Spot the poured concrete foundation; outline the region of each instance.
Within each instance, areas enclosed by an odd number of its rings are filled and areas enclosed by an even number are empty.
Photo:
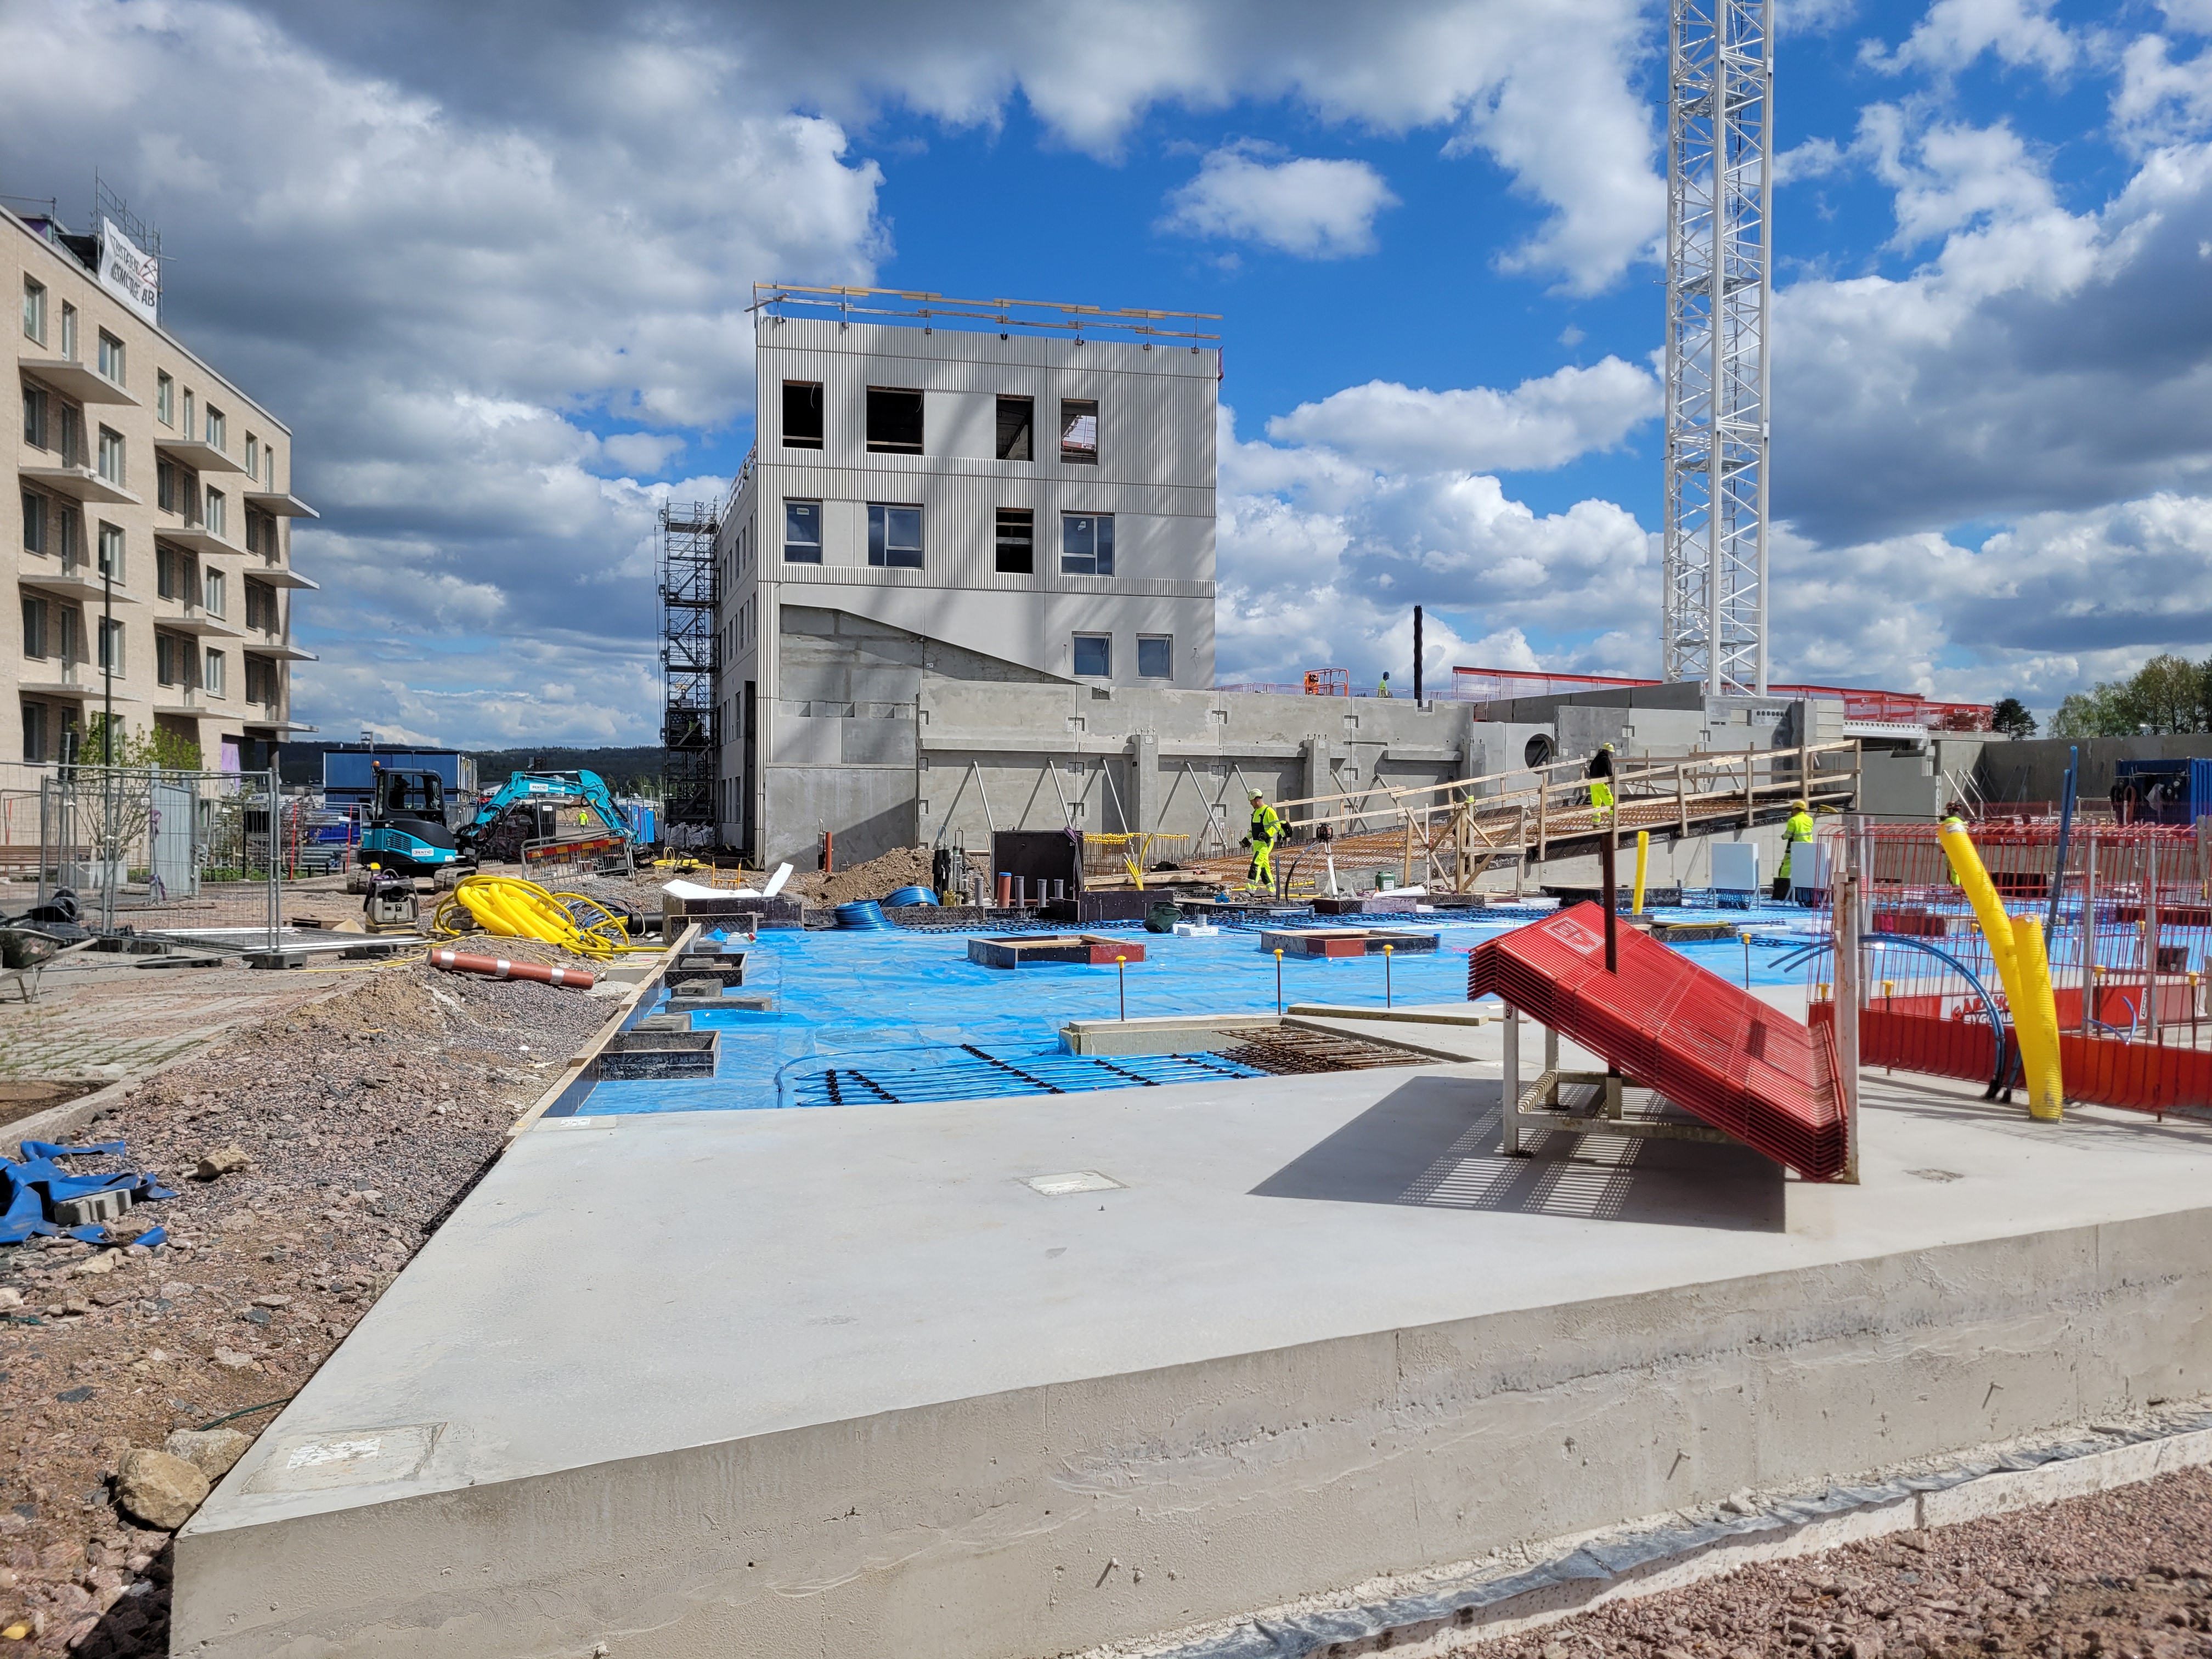
[[[1954,1089],[1868,1079],[1864,1187],[1805,1188],[1735,1148],[1548,1140],[1534,1160],[1498,1158],[1496,1065],[1474,1064],[976,1103],[552,1120],[524,1135],[179,1537],[173,1652],[191,1655],[696,1656],[823,1653],[1012,1659],[1161,1632],[1343,1585],[1717,1498],[1746,1486],[1792,1486],[2081,1419],[2114,1404],[2203,1392],[2212,1358],[2212,1133],[2092,1112],[2051,1128]],[[1452,1036],[1495,1046],[1495,1025]]]

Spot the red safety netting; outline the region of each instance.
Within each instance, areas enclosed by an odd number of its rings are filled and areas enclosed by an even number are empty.
[[[1615,973],[1604,967],[1604,912],[1595,903],[1583,903],[1480,945],[1470,955],[1468,997],[1493,994],[1601,1057],[1628,1077],[1701,1119],[1813,1180],[1832,1179],[1844,1172],[1848,1153],[1845,1115],[1837,1088],[1832,1031],[1817,1033],[1637,930],[1620,929]]]
[[[2061,824],[2054,818],[1975,822],[1970,833],[2008,915],[2042,924],[2061,1033],[2063,1089],[2069,1100],[2154,1111],[2212,1104],[2212,1022],[2206,1019],[2206,963],[2212,949],[2212,861],[2194,829],[2076,821],[2068,831],[2061,868]],[[1990,1079],[1997,1064],[1988,1008],[2008,1021],[2010,1011],[1987,942],[1932,825],[1872,825],[1831,832],[1822,849],[1830,870],[1845,864],[1845,835],[1859,836],[1867,932],[1860,1063],[1973,1080]],[[1820,953],[1808,960],[1808,990],[1816,1009],[1835,978],[1833,960]]]

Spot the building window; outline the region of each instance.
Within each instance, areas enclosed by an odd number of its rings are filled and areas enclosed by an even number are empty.
[[[786,501],[785,562],[820,565],[823,562],[822,525],[822,504],[818,501]]]
[[[102,479],[119,488],[124,487],[125,483],[125,442],[123,435],[103,426],[99,429],[98,473]]]
[[[1164,635],[1140,635],[1137,638],[1137,672],[1139,678],[1173,678],[1172,637]]]
[[[1079,678],[1111,678],[1112,641],[1109,635],[1078,633],[1073,635],[1073,674]]]
[[[878,567],[921,568],[923,565],[922,532],[922,509],[918,506],[872,503],[868,507],[869,564]]]
[[[43,284],[26,276],[23,297],[23,333],[29,338],[43,346],[46,337],[47,291]]]
[[[195,395],[189,388],[184,393],[181,430],[185,440],[191,441],[195,431]]]
[[[21,495],[24,549],[27,552],[43,554],[48,551],[49,522],[45,496],[25,490]]]
[[[203,593],[202,607],[210,617],[223,617],[227,608],[227,581],[224,573],[210,568],[204,574],[202,584]]]
[[[98,337],[98,372],[105,378],[120,386],[125,380],[125,346],[118,338],[101,329]]]
[[[271,586],[248,578],[244,584],[246,625],[250,629],[273,633],[277,628],[276,591]]]
[[[227,696],[227,659],[225,652],[209,648],[204,653],[204,688],[212,696]]]
[[[42,704],[27,702],[21,703],[23,744],[23,760],[29,763],[42,763],[47,759],[46,707]]]
[[[260,469],[260,453],[258,439],[249,432],[245,440],[246,470],[248,478],[258,483]]]
[[[227,535],[227,500],[222,491],[209,489],[204,491],[204,527],[210,533],[220,537]]]
[[[783,383],[783,445],[787,447],[823,449],[824,432],[822,383],[787,381]]]
[[[249,655],[246,659],[246,697],[250,703],[273,707],[278,701],[276,665],[269,659]]]
[[[264,553],[264,517],[249,506],[245,514],[245,538],[246,550],[251,553]],[[273,544],[266,550],[273,553]]]
[[[276,468],[274,445],[264,447],[264,488],[272,494],[276,488]]]
[[[174,426],[174,380],[167,372],[157,372],[155,412],[157,420],[163,425]]]
[[[37,448],[47,448],[48,412],[47,393],[27,385],[23,388],[23,438],[26,444]]]
[[[73,305],[64,302],[61,308],[61,356],[65,360],[75,362],[77,358],[77,331],[78,312]]]
[[[210,405],[206,412],[205,441],[208,446],[220,452],[226,450],[226,419],[222,412]]]
[[[1000,508],[996,516],[996,571],[1000,574],[1034,574],[1034,512],[1029,509]]]
[[[166,460],[157,460],[156,490],[158,509],[172,513],[177,512],[179,495],[178,470],[174,465]]]
[[[1060,404],[1060,459],[1064,463],[1097,465],[1098,458],[1098,405],[1096,400],[1062,399]]]
[[[870,386],[866,393],[866,447],[867,452],[921,454],[924,447],[923,394],[921,391]]]
[[[125,653],[124,625],[120,621],[103,620],[98,634],[100,646],[98,665],[103,670],[111,670],[118,674],[125,672]]]
[[[75,606],[58,607],[57,615],[59,624],[58,653],[64,664],[75,664],[83,660],[82,640],[82,614]]]
[[[23,649],[26,659],[44,659],[48,656],[47,603],[45,599],[27,595],[22,598]]]
[[[166,687],[178,684],[184,678],[181,647],[187,647],[187,642],[170,635],[156,633],[156,683]]]
[[[997,429],[996,456],[1002,460],[1028,461],[1033,459],[1033,432],[1034,399],[1024,396],[1000,395],[997,399]]]
[[[157,597],[165,599],[173,599],[179,596],[180,583],[178,573],[179,556],[169,548],[156,546],[157,572]]]
[[[103,522],[99,527],[98,542],[98,570],[101,575],[118,584],[125,581],[125,534],[120,527]]]
[[[1114,574],[1114,517],[1109,514],[1063,514],[1063,540],[1062,574],[1108,576]]]

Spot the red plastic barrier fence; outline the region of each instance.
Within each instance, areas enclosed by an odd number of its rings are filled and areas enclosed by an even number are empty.
[[[1619,932],[1617,973],[1604,968],[1604,911],[1587,902],[1482,944],[1470,952],[1469,999],[1494,994],[1577,1042],[1694,1115],[1813,1180],[1833,1179],[1846,1168],[1848,1126],[1838,1092],[1832,1027],[1816,1032],[1632,928]]]

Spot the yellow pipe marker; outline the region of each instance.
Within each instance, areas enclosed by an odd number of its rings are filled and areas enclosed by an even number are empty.
[[[1965,892],[1990,946],[2011,1011],[2014,1031],[2021,1045],[2032,1117],[2055,1121],[2063,1116],[2063,1095],[2055,1004],[2039,923],[2029,917],[2015,921],[2008,915],[1961,819],[1945,820],[1938,834],[1955,879]]]
[[[1643,914],[1645,890],[1650,836],[1648,831],[1638,831],[1632,909],[1632,914],[1639,916]]]

